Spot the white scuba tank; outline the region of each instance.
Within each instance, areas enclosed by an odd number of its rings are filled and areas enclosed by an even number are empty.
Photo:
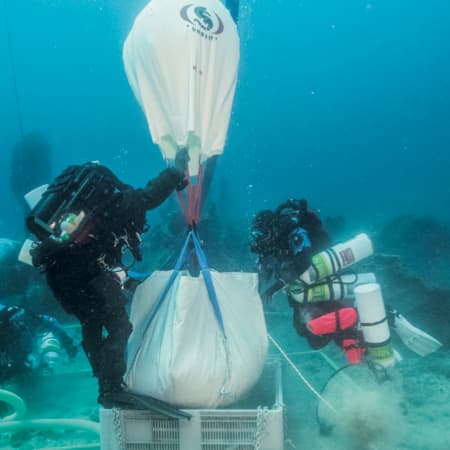
[[[395,352],[391,342],[390,331],[380,285],[376,283],[369,283],[355,287],[354,291],[355,299],[355,304],[358,311],[359,319],[359,325],[363,335],[364,340],[367,346],[367,355],[370,360],[384,367],[392,367],[395,363]]]
[[[373,247],[371,241],[367,234],[361,233],[351,240],[347,242],[338,244],[313,256],[311,265],[300,277],[301,281],[307,284],[312,284],[349,267],[367,257],[373,254]]]
[[[52,332],[48,332],[41,335],[39,343],[39,351],[41,355],[41,366],[45,369],[52,371],[54,370],[63,363],[63,350],[61,346],[60,342]]]
[[[335,300],[337,301],[354,299],[354,289],[359,285],[376,282],[375,274],[371,273],[352,274],[334,275],[323,280],[316,285],[306,286],[303,284],[296,284],[288,287],[288,292],[293,299],[300,303],[309,303],[313,302]]]

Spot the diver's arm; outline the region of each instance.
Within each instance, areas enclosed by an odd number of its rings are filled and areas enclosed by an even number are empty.
[[[175,189],[180,190],[186,186],[187,182],[184,173],[173,167],[171,167],[161,172],[159,176],[147,183],[146,187],[142,191],[143,204],[146,210],[153,209],[157,207],[169,197]]]
[[[183,189],[187,186],[188,182],[186,175],[188,168],[188,163],[190,159],[188,147],[178,148],[174,161],[174,166],[165,170],[156,178],[150,181],[143,190],[143,203],[146,210],[152,209],[157,207],[166,200],[175,189],[179,191]]]
[[[189,154],[187,148],[181,148],[177,150],[174,162],[174,166],[166,169],[155,178],[149,181],[144,189],[127,189],[120,193],[121,201],[116,206],[120,205],[128,210],[135,210],[137,211],[141,209],[148,210],[156,208],[161,204],[172,194],[175,189],[179,191],[183,189],[187,186],[188,182],[186,175],[189,161]]]
[[[133,211],[150,210],[156,208],[161,204],[173,193],[175,189],[180,190],[186,186],[187,182],[184,174],[174,168],[168,168],[159,174],[159,176],[148,182],[145,188],[139,189],[129,189],[117,194],[120,199],[118,202],[112,202],[118,214],[123,214],[123,211]]]

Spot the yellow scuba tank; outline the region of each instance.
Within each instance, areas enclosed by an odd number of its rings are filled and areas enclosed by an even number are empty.
[[[306,285],[303,283],[295,283],[288,285],[286,289],[291,297],[299,303],[308,303],[322,301],[333,301],[350,300],[354,298],[354,291],[355,287],[364,284],[377,282],[374,273],[350,273],[341,275],[338,274],[328,277],[316,284],[310,285]]]

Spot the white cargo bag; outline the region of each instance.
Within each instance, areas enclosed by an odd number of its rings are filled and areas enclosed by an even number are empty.
[[[257,381],[262,371],[268,347],[267,333],[262,305],[257,289],[257,275],[253,273],[226,273],[210,272],[217,297],[226,336],[225,340],[209,298],[203,277],[192,277],[180,272],[150,324],[148,324],[154,306],[158,301],[173,271],[156,271],[138,287],[134,296],[130,315],[134,329],[129,341],[126,382],[131,392],[149,395],[177,406],[189,408],[214,408],[231,404],[243,396]]]

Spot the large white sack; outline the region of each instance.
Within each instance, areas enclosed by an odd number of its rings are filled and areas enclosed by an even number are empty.
[[[239,39],[236,25],[221,0],[198,0],[194,3],[189,0],[151,0],[137,17],[123,47],[123,57],[126,74],[132,89],[146,116],[153,142],[159,146],[166,159],[173,159],[178,146],[189,146],[191,175],[195,175],[199,164],[211,156],[222,153],[225,143],[236,85],[239,60]]]
[[[257,290],[257,275],[252,273],[221,273],[210,271],[221,310],[227,338],[225,342],[208,296],[203,278],[179,275],[149,328],[144,332],[151,310],[168,281],[172,271],[157,271],[138,287],[134,296],[130,315],[134,329],[129,341],[126,383],[132,392],[150,395],[180,407],[201,408],[213,408],[230,404],[242,397],[257,381],[262,371],[268,347],[267,333],[262,305]]]

